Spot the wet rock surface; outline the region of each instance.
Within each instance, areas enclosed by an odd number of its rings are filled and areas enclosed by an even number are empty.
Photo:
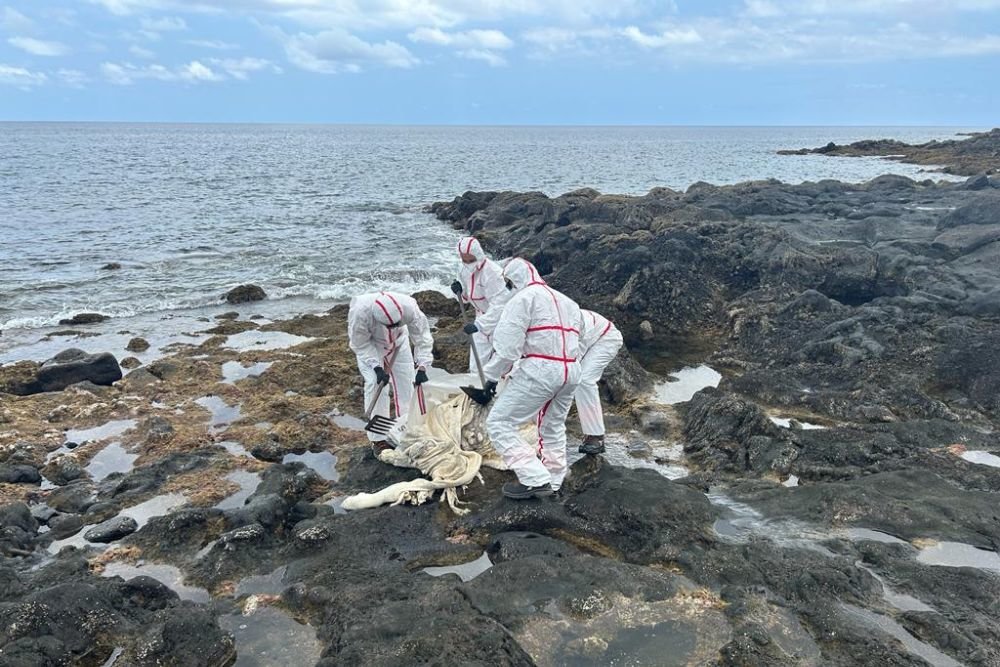
[[[263,300],[267,298],[266,292],[260,287],[256,285],[248,284],[235,287],[228,291],[224,296],[226,302],[232,304],[237,304]]]
[[[441,502],[346,512],[338,502],[350,493],[375,491],[419,474],[375,461],[364,433],[344,425],[361,413],[361,387],[346,335],[346,308],[252,326],[236,317],[197,346],[180,346],[108,387],[74,385],[60,392],[1,397],[0,471],[37,471],[43,481],[0,483],[0,664],[75,664],[154,664],[224,665],[262,651],[287,665],[853,665],[1000,664],[1000,528],[996,510],[1000,471],[985,454],[998,454],[998,312],[1000,221],[990,223],[992,184],[926,184],[886,176],[869,183],[695,185],[683,193],[660,188],[643,197],[619,197],[583,190],[552,199],[536,193],[470,193],[434,209],[439,217],[478,234],[496,254],[522,254],[535,261],[553,285],[616,321],[629,347],[610,367],[602,387],[611,428],[607,455],[578,459],[557,498],[516,502],[500,497],[510,473],[486,469],[460,496],[469,514],[455,515]],[[436,366],[466,371],[469,353],[454,300],[428,292],[418,299],[436,325]],[[705,363],[723,373],[721,382],[675,403],[657,403],[651,393],[670,372]],[[249,331],[300,336],[289,349],[229,348],[226,337]],[[38,364],[0,368],[4,386],[36,377]],[[227,383],[225,365],[258,371]],[[687,477],[666,473],[672,464],[687,466]]]

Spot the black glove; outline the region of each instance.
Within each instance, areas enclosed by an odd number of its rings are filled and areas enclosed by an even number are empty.
[[[473,321],[464,325],[463,330],[467,335],[472,335],[479,331],[478,327]]]
[[[376,367],[374,370],[378,384],[388,384],[390,381],[390,377],[388,373],[381,367]]]
[[[460,387],[470,398],[479,404],[484,406],[489,404],[495,396],[497,384],[496,382],[491,381],[486,383],[485,387],[481,389],[474,387],[466,386]]]
[[[461,281],[455,280],[451,285],[451,289],[453,293],[459,296],[463,293],[463,287]]]
[[[428,381],[428,377],[425,370],[421,369],[416,372],[414,384],[416,387]]]

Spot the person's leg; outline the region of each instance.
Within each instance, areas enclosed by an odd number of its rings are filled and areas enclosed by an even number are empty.
[[[522,370],[511,376],[503,391],[499,394],[486,420],[486,429],[493,445],[508,468],[514,471],[520,483],[527,487],[539,487],[550,483],[551,479],[549,472],[537,457],[536,447],[523,440],[519,434],[519,426],[532,421],[551,396],[550,390]]]
[[[575,396],[578,414],[582,430],[585,437],[579,451],[588,454],[598,454],[604,451],[605,426],[601,401],[597,383],[603,375],[606,368],[617,355],[622,345],[621,335],[614,331],[593,345],[581,361],[581,381]]]
[[[398,421],[405,422],[409,409],[414,390],[415,371],[412,353],[408,341],[404,340],[398,343],[402,346],[395,360],[391,369],[387,369],[390,375],[390,382],[393,389],[393,400],[395,415]]]
[[[577,385],[567,384],[549,401],[544,410],[539,412],[538,420],[539,443],[541,455],[541,463],[548,471],[551,477],[551,484],[554,491],[558,490],[562,484],[567,472],[566,439],[566,419],[574,398],[574,394],[577,390]]]
[[[359,368],[364,380],[364,405],[361,410],[366,410],[374,395],[377,385],[377,380],[373,369],[369,368],[359,360]],[[385,417],[389,417],[389,406],[390,402],[388,389],[383,389],[375,408],[370,416],[380,415]],[[382,435],[366,431],[365,433],[370,441],[375,442],[381,441],[385,439]]]

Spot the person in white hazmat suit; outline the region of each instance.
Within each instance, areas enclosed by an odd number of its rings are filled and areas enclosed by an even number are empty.
[[[605,451],[604,439],[605,429],[602,406],[597,384],[608,365],[617,355],[623,344],[623,336],[613,323],[598,313],[583,309],[582,314],[584,325],[580,341],[580,359],[581,373],[580,382],[575,395],[575,401],[584,439],[579,448],[579,452],[592,455],[600,454]]]
[[[426,370],[433,362],[433,340],[428,320],[412,296],[400,293],[383,291],[354,297],[350,303],[348,317],[349,346],[356,354],[359,369],[365,381],[364,394],[365,408],[369,405],[380,382],[391,384],[394,415],[401,424],[405,422],[414,389],[428,380]],[[375,457],[392,446],[381,436],[367,431]],[[387,391],[383,391],[371,415],[388,417],[390,400]],[[390,366],[394,351],[395,357]]]
[[[472,390],[470,396],[484,405],[491,400],[501,377],[510,371],[515,362],[519,362],[486,418],[486,429],[493,445],[507,466],[517,474],[518,482],[503,485],[503,495],[516,500],[549,496],[560,487],[567,473],[566,442],[566,418],[580,379],[579,342],[583,322],[579,306],[569,298],[548,286],[531,263],[516,257],[508,262],[503,273],[508,288],[513,292],[492,335],[494,355],[483,371],[488,382],[483,390]],[[534,419],[538,429],[538,441],[530,444],[520,437],[518,427]]]
[[[490,338],[499,320],[504,306],[510,297],[510,293],[506,288],[502,273],[502,268],[495,262],[487,257],[478,240],[474,236],[460,238],[457,247],[462,264],[458,280],[451,285],[452,291],[473,308],[475,313],[475,327],[468,327],[472,340],[481,361],[484,365],[492,358],[493,350]],[[469,372],[477,371],[475,364],[475,356],[470,349]]]

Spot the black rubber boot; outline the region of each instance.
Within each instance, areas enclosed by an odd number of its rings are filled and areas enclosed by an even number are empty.
[[[534,487],[529,487],[525,486],[519,482],[505,483],[502,488],[502,492],[505,497],[517,500],[552,497],[553,493],[550,483]]]
[[[587,435],[578,449],[579,452],[588,455],[594,455],[601,454],[605,452],[604,436],[591,435]]]

